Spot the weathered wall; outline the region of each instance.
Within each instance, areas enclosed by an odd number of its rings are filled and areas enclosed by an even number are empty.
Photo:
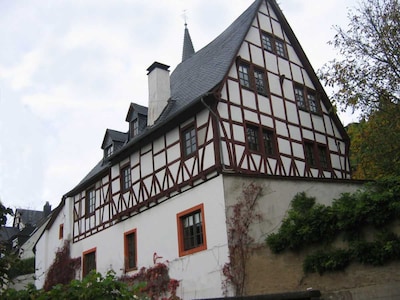
[[[249,262],[248,267],[246,289],[248,293],[253,295],[260,294],[273,293],[285,291],[299,291],[311,288],[321,291],[324,299],[358,300],[377,299],[400,299],[400,262],[394,262],[384,266],[380,267],[367,266],[354,263],[349,266],[345,271],[320,275],[316,274],[305,275],[302,270],[302,265],[304,253],[299,254],[289,252],[282,254],[275,255],[266,247],[259,247],[253,254]]]
[[[287,214],[291,201],[296,193],[305,191],[307,195],[315,197],[317,202],[327,205],[331,204],[332,200],[339,197],[343,192],[352,192],[362,187],[361,183],[350,181],[316,180],[281,178],[259,178],[228,176],[224,176],[224,183],[225,197],[228,209],[236,202],[242,191],[244,186],[253,183],[262,187],[262,192],[257,201],[258,210],[262,213],[262,220],[252,225],[251,233],[259,247],[255,250],[248,263],[247,268],[246,293],[250,295],[258,295],[283,292],[302,291],[311,288],[321,291],[324,299],[362,300],[367,299],[400,299],[400,262],[396,262],[380,267],[365,266],[358,264],[352,264],[343,272],[320,275],[316,274],[305,275],[302,269],[303,260],[307,251],[299,253],[287,252],[277,255],[272,253],[264,242],[267,235],[278,230],[282,220]]]

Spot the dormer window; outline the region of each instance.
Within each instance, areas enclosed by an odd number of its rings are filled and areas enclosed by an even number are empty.
[[[138,135],[139,131],[139,124],[138,119],[136,119],[131,122],[130,123],[130,138],[132,138]]]
[[[113,152],[113,145],[110,145],[104,149],[104,157],[107,158],[111,156]]]

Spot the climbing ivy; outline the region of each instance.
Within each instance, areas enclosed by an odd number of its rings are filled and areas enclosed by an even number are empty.
[[[331,206],[316,204],[316,199],[308,196],[303,192],[296,195],[291,202],[291,207],[278,232],[268,235],[266,243],[274,253],[280,253],[286,250],[299,251],[310,245],[323,246],[325,250],[319,250],[307,255],[303,263],[304,273],[315,272],[321,273],[342,270],[346,268],[352,261],[376,266],[384,264],[392,260],[400,260],[400,238],[390,228],[394,221],[400,219],[400,177],[393,177],[366,184],[364,188],[354,193],[343,193],[340,198],[334,200]],[[333,248],[333,242],[341,234],[347,245],[342,249]],[[372,239],[365,236],[366,231],[373,235]]]

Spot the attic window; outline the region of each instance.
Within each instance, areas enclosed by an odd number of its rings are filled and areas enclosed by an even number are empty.
[[[107,158],[112,155],[113,151],[113,145],[111,145],[107,146],[104,150],[104,157]]]
[[[138,135],[139,131],[139,124],[138,119],[136,119],[131,122],[130,123],[130,137],[132,138]]]
[[[262,68],[250,63],[241,61],[239,58],[238,67],[238,75],[240,83],[242,87],[253,90],[260,94],[267,95],[268,91],[267,79],[266,78],[265,70]]]
[[[264,49],[277,55],[281,57],[287,58],[287,54],[285,42],[282,40],[268,33],[263,32],[262,35],[262,41]]]

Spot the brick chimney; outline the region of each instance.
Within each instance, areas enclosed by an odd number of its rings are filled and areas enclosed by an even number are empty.
[[[158,62],[155,62],[147,69],[148,73],[148,81],[149,97],[148,112],[147,125],[149,126],[153,125],[160,115],[167,104],[169,99],[171,95],[170,84],[169,70],[169,66],[162,64]]]

